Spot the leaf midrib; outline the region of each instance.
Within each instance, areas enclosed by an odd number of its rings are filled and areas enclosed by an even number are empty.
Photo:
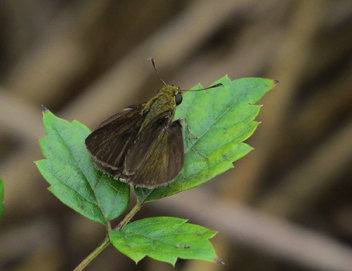
[[[95,188],[94,190],[88,177],[73,153],[73,151],[63,136],[58,129],[54,126],[51,127],[56,131],[56,132],[59,136],[59,137],[67,148],[68,149],[71,156],[73,158],[80,170],[83,174],[86,180],[94,194],[97,201],[97,203],[92,202],[82,195],[77,191],[71,187],[69,186],[67,187],[69,187],[79,195],[86,200],[97,206],[100,210],[102,215],[103,215],[105,222],[109,222],[108,221],[103,211],[99,200],[96,194]],[[100,175],[100,181],[101,179],[103,174]],[[72,123],[69,123],[69,125],[72,125]]]

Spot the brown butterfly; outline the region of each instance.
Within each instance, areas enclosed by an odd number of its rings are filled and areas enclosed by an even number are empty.
[[[154,59],[151,59],[154,69],[160,80],[164,83],[164,87],[160,90],[156,96],[147,102],[141,104],[134,108],[129,107],[105,120],[86,138],[85,144],[96,167],[103,172],[117,179],[135,186],[150,188],[167,185],[175,179],[183,168],[184,162],[184,150],[181,121],[185,121],[189,137],[190,130],[185,119],[180,119],[173,121],[177,105],[182,102],[182,92],[186,92],[174,86],[168,85],[161,79],[156,70]],[[214,88],[223,84],[217,84],[208,88]]]

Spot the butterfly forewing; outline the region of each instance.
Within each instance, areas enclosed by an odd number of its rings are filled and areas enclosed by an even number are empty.
[[[114,119],[109,122],[106,121],[99,125],[97,129],[90,134],[86,139],[86,146],[94,162],[115,169],[122,167],[126,153],[128,150],[129,146],[133,144],[134,139],[138,133],[140,127],[143,122],[143,116],[140,114],[144,106],[143,104],[136,108],[128,111],[123,111],[110,118]]]
[[[127,152],[125,160],[124,174],[128,175],[132,175],[139,170],[140,166],[145,162],[145,159],[155,145],[158,147],[159,142],[165,133],[165,129],[169,127],[173,113],[173,112],[166,111],[156,117],[151,121],[143,128],[139,132],[135,139],[134,138],[134,143],[130,150]],[[166,149],[163,151],[167,151]]]
[[[94,130],[94,131],[97,130],[110,123],[121,116],[126,114],[132,110],[136,109],[136,107],[129,106],[131,107],[127,107],[121,111],[115,114],[99,124]],[[142,108],[137,108],[137,111],[141,111],[145,104],[141,104],[140,107]]]
[[[144,161],[134,175],[130,176],[128,182],[137,186],[151,188],[153,187],[166,185],[174,180],[183,168],[184,160],[184,152],[182,132],[182,126],[178,120],[171,123],[168,127],[164,128],[162,133],[159,138],[156,145],[154,143]]]

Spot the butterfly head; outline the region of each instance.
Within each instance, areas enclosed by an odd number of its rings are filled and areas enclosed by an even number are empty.
[[[175,99],[176,106],[177,105],[179,105],[182,101],[182,95],[179,87],[177,87],[170,85],[166,85],[158,92],[168,96],[176,98]]]

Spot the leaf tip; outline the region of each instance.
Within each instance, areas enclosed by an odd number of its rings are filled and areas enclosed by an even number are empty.
[[[43,105],[41,105],[42,109],[42,113],[45,113],[49,110]]]
[[[214,261],[217,263],[221,263],[219,264],[225,265],[225,263],[221,260],[218,258],[214,258]]]

